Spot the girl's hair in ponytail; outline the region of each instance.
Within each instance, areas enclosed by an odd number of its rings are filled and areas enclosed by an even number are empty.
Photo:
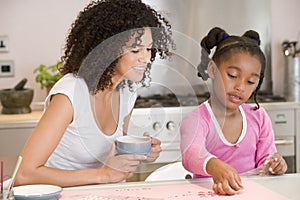
[[[259,35],[256,31],[250,30],[246,31],[242,36],[231,36],[222,29],[218,27],[214,27],[214,28],[210,30],[208,34],[202,39],[200,44],[202,48],[201,53],[201,61],[198,67],[198,74],[203,80],[207,80],[208,76],[206,72],[208,64],[210,60],[209,55],[214,47],[216,47],[214,54],[213,53],[212,60],[218,65],[222,61],[228,59],[233,53],[244,52],[257,57],[261,64],[261,69],[259,81],[257,87],[253,93],[253,97],[255,102],[257,106],[256,106],[255,110],[260,107],[257,101],[257,94],[262,84],[265,72],[266,62],[264,54],[259,46],[261,42]]]
[[[220,42],[230,36],[222,29],[218,27],[214,27],[216,28],[211,29],[207,35],[202,40],[200,44],[202,48],[201,53],[201,61],[199,65],[198,66],[198,76],[202,78],[203,80],[207,80],[208,78],[208,76],[206,72],[208,66],[209,60],[210,62],[209,54],[211,53],[211,49],[212,49],[220,43]]]

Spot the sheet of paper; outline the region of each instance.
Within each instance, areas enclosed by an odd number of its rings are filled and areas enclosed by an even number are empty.
[[[59,197],[60,200],[97,200],[106,199],[110,200],[114,199],[119,200],[163,200],[177,200],[175,199],[181,200],[218,199],[231,199],[256,200],[263,199],[261,200],[269,199],[284,200],[288,199],[279,194],[270,190],[267,188],[253,181],[248,180],[243,182],[245,189],[237,194],[232,196],[219,196],[215,194],[212,190],[212,183],[188,183],[182,184],[160,185],[139,186],[123,188],[125,187],[109,189],[76,190],[62,191]]]

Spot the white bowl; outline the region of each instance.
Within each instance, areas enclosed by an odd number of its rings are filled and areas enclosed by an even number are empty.
[[[148,155],[149,151],[150,153],[152,143],[151,142],[151,138],[147,136],[136,136],[129,135],[125,136],[122,136],[116,139],[117,146],[117,150],[118,154],[133,154]]]
[[[31,185],[27,185],[19,186],[13,188],[14,194],[16,200],[52,200],[57,199],[56,196],[58,196],[62,189],[61,187],[53,185],[39,184],[35,184]]]

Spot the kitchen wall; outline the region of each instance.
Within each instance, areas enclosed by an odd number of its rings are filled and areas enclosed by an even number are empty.
[[[34,77],[33,70],[41,64],[51,65],[56,63],[62,54],[62,50],[65,40],[65,38],[71,24],[76,17],[79,11],[83,9],[89,0],[33,0],[26,0],[22,1],[16,0],[0,0],[0,36],[7,35],[9,39],[9,53],[0,53],[0,60],[13,60],[14,62],[15,73],[14,77],[0,77],[0,89],[13,87],[17,82],[26,77],[28,81],[25,87],[34,88],[34,101],[43,101],[46,95],[46,91],[40,89],[40,85],[35,82]]]
[[[43,101],[47,92],[40,89],[40,85],[37,84],[34,79],[33,69],[40,64],[50,65],[56,63],[62,54],[62,49],[65,41],[65,37],[71,24],[76,17],[78,13],[90,0],[50,0],[52,1],[42,0],[38,1],[34,0],[18,1],[20,0],[0,0],[0,36],[5,35],[9,37],[9,53],[0,53],[0,60],[14,60],[15,73],[14,77],[0,77],[0,89],[13,87],[18,81],[25,77],[29,80],[26,86],[35,89],[34,101]],[[299,40],[300,26],[300,14],[299,10],[300,4],[300,0],[271,0],[271,44],[272,66],[273,90],[275,94],[283,95],[283,88],[284,60],[281,48],[282,41],[286,39],[291,40]],[[197,12],[196,8],[193,12]]]
[[[297,41],[300,43],[300,14],[299,10],[300,6],[300,0],[288,0],[284,1],[280,0],[271,0],[271,28],[272,38],[271,42],[272,46],[272,51],[271,58],[272,56],[273,78],[273,90],[275,94],[279,94],[283,95],[283,91],[284,81],[283,77],[285,68],[284,61],[284,57],[282,52],[281,43],[285,40],[293,41]],[[300,51],[300,44],[298,44],[298,48]]]
[[[151,5],[164,14],[172,23],[173,34],[177,47],[171,62],[161,62],[156,61],[153,66],[151,72],[152,77],[151,90],[147,89],[142,89],[143,93],[139,91],[144,96],[155,93],[164,93],[166,88],[168,88],[177,95],[182,95],[193,94],[193,88],[199,94],[206,92],[208,84],[198,77],[196,69],[200,61],[200,41],[208,32],[213,27],[218,26],[223,28],[231,35],[242,35],[246,30],[253,29],[259,32],[262,43],[261,48],[266,53],[267,63],[266,77],[261,89],[264,91],[272,91],[271,84],[271,73],[269,61],[271,60],[270,50],[271,42],[271,21],[270,0],[228,0],[224,1],[216,0],[189,0],[185,1],[179,0],[143,0]]]

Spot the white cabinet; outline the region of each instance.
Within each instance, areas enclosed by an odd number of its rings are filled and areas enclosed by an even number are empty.
[[[297,173],[300,173],[300,122],[299,124],[300,116],[300,108],[296,110],[296,123],[297,121],[296,126],[297,133],[296,140],[296,169]]]
[[[35,126],[35,124],[21,124],[17,125],[15,124],[13,125],[15,126],[11,127],[0,128],[0,156],[15,156],[19,155],[24,145]]]
[[[0,114],[0,156],[18,156],[23,148],[23,147],[29,136],[31,134],[42,114],[42,111],[32,111],[31,113],[23,114],[16,114],[8,115]]]
[[[288,167],[288,172],[300,172],[297,169],[298,164],[297,161],[299,162],[297,158],[297,145],[296,147],[297,142],[297,138],[299,138],[299,134],[296,126],[297,122],[297,110],[299,110],[299,104],[295,102],[287,102],[283,103],[273,103],[261,104],[261,106],[265,108],[271,120],[274,131],[275,139],[275,143],[277,150],[285,159],[287,163]]]

